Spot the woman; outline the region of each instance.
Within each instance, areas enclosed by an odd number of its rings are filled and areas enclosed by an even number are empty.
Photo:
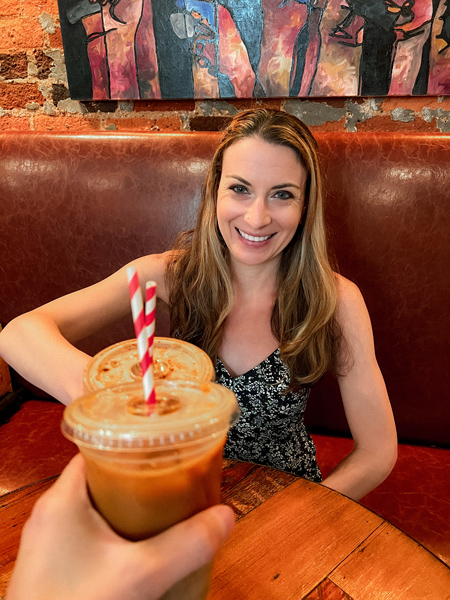
[[[322,483],[357,500],[383,481],[395,464],[397,448],[395,426],[384,382],[376,361],[369,315],[357,286],[332,271],[327,256],[322,210],[322,193],[316,143],[308,130],[298,119],[283,112],[257,109],[239,113],[226,130],[209,169],[195,231],[182,235],[172,251],[139,259],[133,262],[141,281],[156,280],[160,305],[170,312],[172,333],[203,348],[216,363],[217,380],[236,391],[243,417],[230,433],[225,451],[228,456],[265,464],[320,481],[314,446],[304,427],[302,418],[310,388],[330,367],[336,372],[346,414],[356,447]],[[66,403],[82,394],[82,375],[89,358],[71,344],[130,311],[125,267],[102,282],[52,302],[11,322],[0,335],[0,354],[27,379]]]

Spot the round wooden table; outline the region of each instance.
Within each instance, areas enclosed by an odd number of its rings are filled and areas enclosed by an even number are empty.
[[[238,515],[242,514],[231,537],[217,556],[211,590],[211,600],[258,600],[262,599],[301,600],[450,600],[450,569],[429,551],[395,527],[358,503],[325,487],[300,478],[286,479],[292,476],[269,469],[259,467],[252,473],[245,474],[239,484],[242,489],[234,488],[228,497],[224,494],[224,501],[233,507]],[[224,483],[227,478],[227,467],[224,468]]]
[[[237,524],[229,540],[217,556],[211,587],[210,600],[382,600],[450,600],[450,569],[430,552],[380,517],[353,501],[322,486],[273,469],[234,461],[224,461],[222,500],[236,511]],[[21,529],[35,501],[55,480],[55,476],[31,484],[0,497],[0,600],[4,597],[18,550]]]

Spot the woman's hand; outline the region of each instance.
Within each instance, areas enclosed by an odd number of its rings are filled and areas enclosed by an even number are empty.
[[[91,504],[86,488],[84,459],[78,453],[65,469],[58,480],[37,502],[24,528],[18,556],[7,595],[7,600],[157,600],[175,583],[210,561],[231,532],[234,522],[233,510],[225,506],[212,507],[152,538],[137,542],[127,541],[115,533]]]

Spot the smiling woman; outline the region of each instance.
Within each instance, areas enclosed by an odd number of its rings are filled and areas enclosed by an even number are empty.
[[[234,118],[224,133],[209,170],[195,230],[181,235],[169,260],[167,275],[172,332],[202,347],[216,361],[216,381],[232,389],[238,397],[242,415],[229,434],[225,450],[226,456],[268,465],[320,481],[314,445],[303,423],[303,415],[312,385],[330,368],[337,374],[344,406],[355,443],[354,451],[327,477],[324,483],[354,498],[359,498],[375,487],[388,475],[396,460],[396,432],[386,388],[375,358],[370,320],[362,297],[355,285],[334,272],[328,259],[323,219],[321,177],[316,142],[307,128],[296,117],[277,111],[258,109],[245,111]]]
[[[316,142],[307,128],[296,118],[283,112],[260,109],[246,111],[235,117],[226,130],[213,158],[207,177],[195,231],[181,235],[175,247],[180,249],[168,266],[172,331],[200,346],[214,358],[220,355],[235,373],[243,373],[242,365],[254,366],[279,347],[283,360],[290,369],[289,389],[298,390],[317,381],[338,356],[339,326],[333,317],[337,304],[337,280],[328,260],[323,220],[321,181]],[[234,369],[231,361],[242,366]],[[319,295],[320,302],[315,301],[314,295]]]

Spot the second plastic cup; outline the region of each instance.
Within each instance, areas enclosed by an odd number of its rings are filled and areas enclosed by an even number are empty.
[[[222,464],[222,453],[228,429],[239,417],[239,409],[234,394],[225,387],[209,382],[198,383],[192,382],[167,381],[156,383],[157,409],[150,417],[143,399],[142,383],[115,386],[86,394],[65,409],[62,425],[63,434],[78,445],[86,460],[87,482],[94,505],[119,534],[131,540],[143,539],[157,534],[169,527],[219,502]],[[203,600],[208,594],[211,565],[207,565],[180,582],[163,596],[164,600]]]
[[[192,344],[173,338],[155,337],[153,350],[154,356],[154,380],[212,381],[215,377],[214,367],[209,357],[204,351]],[[91,360],[85,370],[84,377],[84,385],[87,392],[118,384],[140,381],[142,377],[136,340],[131,339],[110,346],[97,353]]]

